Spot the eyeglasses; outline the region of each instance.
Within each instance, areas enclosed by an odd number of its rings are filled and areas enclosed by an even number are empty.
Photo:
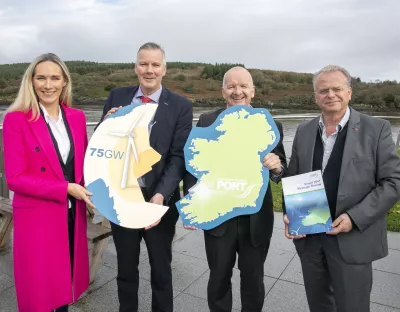
[[[319,90],[314,93],[316,93],[320,95],[327,95],[329,92],[329,90],[333,90],[331,91],[336,94],[343,92],[345,89],[342,87],[334,87],[332,88],[327,88]]]

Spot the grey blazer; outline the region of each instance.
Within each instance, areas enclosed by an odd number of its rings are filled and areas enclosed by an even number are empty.
[[[342,233],[337,236],[339,246],[342,256],[347,263],[357,264],[368,263],[388,255],[386,224],[386,214],[397,202],[400,198],[400,161],[392,138],[391,127],[388,121],[362,114],[351,108],[346,140],[343,155],[337,198],[336,217],[345,212],[349,214],[355,225],[349,233]],[[314,149],[318,126],[319,116],[300,125],[297,130],[292,147],[292,154],[286,176],[296,175],[312,171]],[[305,239],[295,240],[296,247],[300,250],[304,247]]]

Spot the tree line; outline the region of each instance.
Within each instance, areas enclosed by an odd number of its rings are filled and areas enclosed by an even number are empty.
[[[270,70],[250,69],[256,89],[256,100],[261,102],[303,108],[315,108],[315,104],[312,91],[312,74]],[[117,86],[137,83],[137,77],[133,71],[134,63],[103,63],[83,61],[67,61],[66,63],[73,79],[74,85],[74,95],[90,103],[91,99],[99,99],[104,98],[109,90]],[[210,99],[210,94],[215,94],[214,99],[220,98],[219,90],[223,77],[227,70],[235,66],[245,66],[241,64],[220,63],[214,64],[188,62],[167,62],[168,71],[163,83],[178,92],[181,90],[185,93],[190,94],[194,100]],[[365,82],[358,77],[353,77],[352,83],[353,91],[352,103],[362,107],[386,110],[395,110],[400,109],[400,83],[393,80]],[[11,100],[17,93],[22,76],[29,64],[25,63],[0,65],[0,100]]]

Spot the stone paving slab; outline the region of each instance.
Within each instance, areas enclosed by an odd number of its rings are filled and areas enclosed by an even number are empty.
[[[400,275],[393,274],[385,272],[374,270],[373,273],[373,285],[371,295],[371,300],[372,302],[400,309]],[[400,264],[400,258],[398,261]]]
[[[110,239],[110,241],[106,250],[103,255],[103,264],[116,270],[118,266],[117,263],[117,255],[115,246],[112,239]],[[148,254],[147,249],[145,244],[141,244],[140,247],[141,248],[140,253],[139,262],[141,262],[148,259]]]
[[[193,296],[183,293],[179,294],[175,299],[174,304],[174,311],[177,312],[187,312],[192,311],[205,312],[209,312],[209,310],[208,305],[206,300]]]
[[[102,287],[110,282],[115,280],[117,276],[117,270],[114,269],[104,265],[103,264],[100,268],[97,276],[93,283],[89,286],[88,290],[82,295],[82,297],[86,296],[94,292],[98,289]]]
[[[305,293],[304,286],[292,283],[286,281],[278,280],[273,287],[266,297],[264,304],[263,311],[286,312],[305,312],[309,311]]]
[[[283,220],[282,213],[274,212],[274,227],[276,228],[283,229],[285,228]]]
[[[183,228],[183,224],[182,226],[176,226],[176,232],[174,237],[173,242],[175,242],[181,239],[187,235],[188,235],[193,231],[191,230],[187,230]]]
[[[389,250],[389,255],[386,257],[377,261],[373,262],[373,268],[380,271],[397,274],[400,275],[400,250],[390,249]]]
[[[304,285],[302,270],[300,260],[297,254],[292,258],[292,259],[290,263],[280,277],[281,280],[283,280],[294,283],[302,285]]]
[[[371,312],[400,312],[400,309],[390,307],[374,303],[371,303]]]
[[[190,295],[206,300],[207,298],[207,287],[209,276],[209,271],[204,274],[187,288],[183,292]],[[240,310],[241,306],[240,295],[240,271],[237,269],[233,269],[232,282],[232,288],[233,308],[239,310]],[[270,277],[264,276],[265,293],[267,294],[271,289],[277,280]]]
[[[393,232],[389,232],[387,233],[388,237],[388,245],[390,249],[400,250],[400,233]]]
[[[290,251],[295,253],[296,251],[295,247],[292,241],[292,240],[287,239],[284,234],[284,229],[276,228],[273,229],[273,234],[271,240],[270,247],[273,247],[278,249]]]
[[[0,274],[0,294],[8,288],[12,287],[14,285],[14,281],[13,278],[8,275],[1,273]]]
[[[12,256],[11,251],[7,251],[6,253],[2,252],[1,254],[0,252],[0,273],[3,274],[13,277],[13,267]]]
[[[295,255],[295,253],[290,251],[270,247],[264,267],[264,274],[270,277],[279,278],[283,273]]]
[[[204,260],[188,256],[184,254],[177,253],[173,253],[172,261],[173,283],[174,294],[175,296],[187,288],[208,270],[208,263]],[[143,261],[139,266],[139,274],[141,278],[150,281],[150,266],[148,261]]]
[[[284,227],[281,214],[275,212],[275,221],[274,232],[265,266],[265,274],[264,281],[266,289],[266,296],[263,311],[284,312],[294,312],[309,311],[307,305],[303,282],[300,262],[292,242],[284,237],[283,232]],[[205,251],[203,232],[186,230],[182,227],[182,221],[177,222],[177,233],[173,243],[173,274],[175,311],[196,312],[209,311],[206,299],[206,291],[209,273]],[[400,312],[400,233],[389,233],[389,256],[373,264],[374,282],[371,297],[371,312]],[[117,270],[117,264],[115,247],[111,238],[103,259],[103,264],[95,281],[78,302],[71,306],[70,311],[74,312],[117,311],[118,301],[116,280]],[[12,267],[12,255],[11,248],[9,247],[0,253],[0,312],[17,312]],[[146,246],[143,241],[140,260],[139,312],[151,311],[150,269]],[[233,271],[232,283],[233,287],[233,311],[240,311],[240,273],[236,266]]]
[[[201,259],[206,260],[206,256],[203,231],[199,230],[195,230],[190,233],[183,238],[175,241],[172,248],[173,252],[175,252]]]
[[[82,299],[77,303],[72,306],[76,309],[70,311],[79,312],[113,312],[118,311],[118,306],[119,306],[117,290],[116,280],[114,279],[99,289],[87,296]],[[151,290],[150,283],[145,280],[140,280],[138,296],[139,296],[139,311],[151,311]]]
[[[177,312],[208,312],[210,311],[206,300],[193,296],[183,293],[182,293],[175,299],[174,304],[174,311]],[[231,311],[235,312],[239,312],[239,310],[234,309]]]
[[[13,312],[17,311],[17,307],[15,289],[14,287],[10,287],[0,292],[0,312]]]

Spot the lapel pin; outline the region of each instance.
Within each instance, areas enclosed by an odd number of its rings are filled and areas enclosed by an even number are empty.
[[[163,103],[166,105],[168,105],[168,103],[166,102]]]
[[[355,129],[353,130],[357,132],[359,129],[357,128],[352,128]]]

